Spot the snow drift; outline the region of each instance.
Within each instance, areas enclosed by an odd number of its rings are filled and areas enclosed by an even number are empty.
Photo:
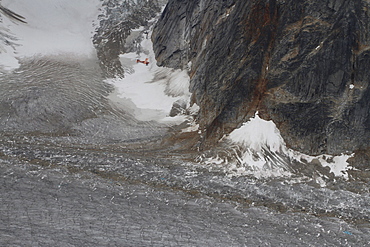
[[[323,167],[329,167],[331,173],[335,176],[347,179],[348,175],[347,171],[350,167],[347,161],[352,155],[343,154],[339,156],[326,155],[312,156],[301,153],[288,148],[278,129],[273,121],[267,121],[260,118],[257,111],[255,116],[241,126],[240,128],[236,129],[223,139],[222,142],[230,147],[228,148],[233,150],[232,157],[223,157],[219,156],[208,158],[203,158],[202,161],[208,164],[219,165],[225,166],[231,175],[251,175],[255,177],[260,178],[292,176],[294,173],[294,161],[306,165],[316,159]]]

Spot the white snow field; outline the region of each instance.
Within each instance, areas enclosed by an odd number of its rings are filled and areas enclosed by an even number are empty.
[[[6,46],[5,51],[0,53],[0,67],[7,70],[18,68],[18,59],[38,55],[89,56],[93,56],[95,52],[92,42],[94,27],[97,23],[97,18],[100,12],[101,4],[101,0],[8,0],[3,0],[2,5],[11,10],[24,17],[27,23],[19,23],[5,17],[2,18],[1,29],[5,30],[17,39],[14,43],[19,44],[16,47]]]

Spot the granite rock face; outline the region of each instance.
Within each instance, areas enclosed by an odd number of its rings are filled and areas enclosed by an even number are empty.
[[[205,136],[200,137],[203,146],[212,145],[224,135],[241,125],[258,111],[261,117],[275,122],[289,147],[310,154],[353,152],[359,150],[370,150],[370,0],[247,0],[243,1],[231,0],[170,0],[154,30],[152,37],[155,51],[159,65],[190,70],[192,101],[201,107],[197,119]]]

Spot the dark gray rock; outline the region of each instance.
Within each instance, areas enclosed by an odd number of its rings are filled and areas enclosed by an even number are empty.
[[[183,0],[170,0],[154,30],[152,38],[159,65],[177,68],[184,68],[191,62],[190,76],[193,101],[200,106],[198,121],[201,127],[206,133],[201,141],[203,146],[211,145],[259,111],[261,118],[272,119],[278,126],[288,145],[294,149],[315,154],[325,153],[336,154],[370,149],[370,93],[369,89],[370,73],[369,67],[370,63],[370,2],[363,0],[307,0],[303,1],[285,0],[248,0],[244,1],[228,0],[223,1],[199,0],[195,1]]]
[[[172,117],[182,114],[185,114],[186,108],[186,102],[182,99],[180,99],[173,103],[169,116]]]

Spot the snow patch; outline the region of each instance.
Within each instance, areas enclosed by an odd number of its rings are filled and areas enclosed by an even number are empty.
[[[230,135],[223,138],[223,141],[229,143],[230,146],[237,145],[231,149],[231,153],[228,155],[230,159],[226,158],[222,158],[217,155],[215,158],[211,158],[203,159],[203,162],[209,165],[214,164],[218,165],[222,164],[229,172],[233,176],[238,176],[251,175],[257,178],[280,177],[290,176],[291,174],[288,164],[284,159],[282,153],[285,153],[286,149],[285,143],[274,123],[271,121],[267,121],[260,118],[257,111],[254,117],[237,129],[230,133]]]
[[[108,79],[107,82],[113,84],[116,88],[117,95],[125,106],[131,108],[136,119],[143,121],[173,122],[179,123],[185,121],[185,116],[168,117],[174,102],[182,100],[188,104],[190,99],[189,84],[190,80],[187,71],[177,70],[157,66],[153,49],[153,45],[150,39],[151,32],[150,31],[147,39],[145,36],[140,44],[140,52],[125,53],[120,56],[120,61],[126,72],[124,78],[118,78]],[[142,61],[149,58],[149,64],[147,65],[141,63],[137,63],[138,59]],[[142,27],[136,30],[143,30]]]
[[[317,159],[319,160],[322,166],[330,168],[330,172],[334,174],[337,177],[342,177],[346,179],[348,179],[348,175],[347,170],[350,169],[349,164],[347,161],[350,158],[354,156],[354,154],[349,155],[343,154],[339,156],[328,155],[324,154],[326,155],[312,156],[308,156],[308,155],[304,157],[308,162],[312,162],[312,160]]]
[[[352,155],[343,154],[339,156],[326,155],[312,156],[307,155],[287,148],[285,142],[273,121],[267,121],[260,118],[257,111],[255,116],[241,126],[240,128],[236,129],[223,139],[227,141],[231,147],[236,144],[233,154],[228,155],[229,158],[222,158],[218,156],[209,158],[202,158],[201,161],[208,165],[222,165],[234,176],[252,175],[257,178],[278,177],[292,176],[291,167],[292,161],[295,161],[307,164],[316,159],[325,167],[329,167],[331,172],[337,177],[348,179],[348,173],[349,165],[347,161]],[[316,178],[320,185],[324,186],[326,182],[321,178]],[[230,161],[232,156],[235,161]]]
[[[285,142],[281,136],[279,131],[273,121],[267,121],[260,118],[257,112],[254,118],[252,118],[247,122],[243,124],[240,128],[236,129],[229,135],[229,139],[233,142],[242,145],[251,149],[258,152],[261,152],[263,148],[267,148],[274,152],[280,151],[285,146]]]
[[[200,107],[195,103],[189,107],[187,108],[189,109],[187,109],[190,115],[197,115],[199,113]]]

